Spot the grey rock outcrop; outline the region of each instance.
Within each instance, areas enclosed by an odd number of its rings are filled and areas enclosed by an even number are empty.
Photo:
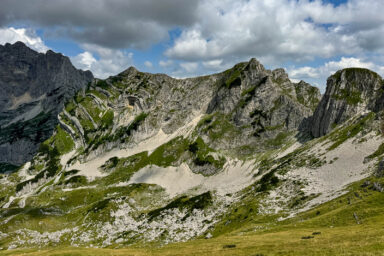
[[[221,83],[224,84],[215,92],[214,96],[209,105],[207,112],[209,113],[220,112],[227,116],[229,122],[242,131],[236,140],[231,143],[243,145],[253,141],[260,146],[263,140],[274,138],[278,134],[282,132],[297,131],[303,124],[313,113],[313,107],[320,99],[320,94],[319,89],[303,82],[297,83],[292,83],[284,69],[266,70],[256,59],[251,59],[249,63],[241,63],[235,66],[230,72],[226,71],[229,75],[224,76]],[[215,147],[223,147],[216,143]],[[234,73],[238,78],[234,78]]]
[[[355,115],[369,111],[377,111],[384,108],[384,99],[381,90],[383,86],[383,80],[379,75],[372,71],[360,68],[349,68],[338,71],[338,72],[328,78],[326,91],[315,111],[312,121],[311,133],[315,137],[320,137],[330,132],[334,126],[342,123]]]
[[[318,89],[304,82],[292,83],[284,69],[268,70],[254,58],[248,62],[240,63],[221,73],[201,77],[182,79],[176,79],[163,74],[153,74],[141,72],[132,67],[116,76],[104,80],[96,81],[91,85],[91,89],[97,91],[101,88],[112,91],[117,96],[108,98],[107,106],[113,108],[115,113],[115,120],[129,120],[127,106],[130,106],[136,115],[142,112],[147,113],[145,125],[138,128],[133,137],[132,142],[138,142],[144,135],[149,136],[157,133],[160,129],[167,134],[171,134],[199,116],[205,116],[206,121],[199,124],[195,135],[201,137],[210,147],[221,150],[230,150],[236,154],[249,154],[262,151],[268,146],[277,147],[280,139],[296,132],[313,113],[313,109],[320,99],[320,93]],[[90,139],[100,137],[100,132],[90,130],[85,132]],[[78,108],[72,113],[80,119],[86,118]],[[103,150],[96,151],[102,155]]]
[[[58,122],[57,115],[63,108],[65,102],[75,94],[80,88],[85,88],[87,84],[93,80],[93,74],[89,71],[82,71],[74,68],[69,59],[61,54],[55,53],[49,50],[46,54],[38,53],[32,50],[20,41],[12,45],[7,43],[4,46],[0,45],[0,162],[4,162],[19,165],[32,158],[40,143],[51,136],[55,126]]]

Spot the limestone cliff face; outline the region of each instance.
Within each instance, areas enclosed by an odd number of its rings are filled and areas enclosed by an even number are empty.
[[[217,150],[227,150],[235,154],[248,155],[279,145],[278,141],[294,134],[313,113],[313,107],[320,99],[319,89],[303,82],[292,83],[283,69],[268,70],[255,59],[241,63],[221,73],[196,78],[176,79],[163,74],[153,74],[141,72],[132,67],[114,77],[103,80],[97,80],[84,92],[76,97],[61,115],[61,126],[71,134],[74,141],[85,148],[84,155],[79,156],[84,162],[114,148],[131,147],[142,140],[157,134],[160,130],[166,134],[171,134],[194,120],[198,123],[194,132],[194,137],[200,137],[211,147]],[[108,124],[103,121],[108,112],[114,119]],[[140,122],[134,121],[140,115]],[[135,131],[130,131],[133,126]]]
[[[318,137],[322,136],[330,132],[334,126],[342,123],[348,119],[358,114],[368,111],[376,111],[382,109],[381,102],[383,82],[382,78],[376,73],[366,69],[356,68],[349,68],[338,71],[338,72],[328,78],[326,91],[321,101],[317,107],[314,114],[311,130],[313,136]]]
[[[320,98],[320,93],[318,89],[304,82],[296,83],[292,83],[283,69],[267,70],[256,59],[252,59],[247,63],[241,63],[235,66],[232,70],[226,71],[218,82],[224,85],[220,87],[215,91],[206,113],[219,113],[223,114],[231,125],[242,131],[238,136],[233,137],[233,140],[228,140],[219,139],[223,145],[213,142],[218,147],[230,147],[234,144],[245,145],[255,148],[263,149],[261,142],[273,138],[279,134],[291,131],[297,131],[303,124],[303,122],[313,114],[313,105],[317,104]]]
[[[40,143],[51,136],[57,122],[57,114],[61,111],[66,100],[72,97],[80,88],[85,88],[88,83],[92,81],[93,77],[92,73],[88,71],[84,72],[73,67],[69,59],[61,54],[56,53],[49,51],[45,54],[35,52],[22,43],[18,42],[12,45],[10,44],[0,45],[0,162],[4,162],[19,165],[32,158]]]

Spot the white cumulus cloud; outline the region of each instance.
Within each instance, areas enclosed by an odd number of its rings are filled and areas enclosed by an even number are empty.
[[[0,44],[10,43],[12,44],[18,41],[20,41],[24,43],[29,47],[39,52],[45,53],[49,48],[45,45],[43,41],[40,37],[36,35],[36,33],[33,29],[19,28],[9,27],[7,28],[0,28]]]
[[[196,71],[198,67],[198,63],[194,62],[182,62],[184,63],[180,63],[180,66],[188,73],[192,73]]]
[[[336,6],[317,0],[312,1],[304,0],[299,1],[279,0],[241,0],[237,1],[209,0],[200,2],[197,21],[191,26],[184,28],[181,34],[164,53],[168,58],[186,61],[209,61],[220,59],[227,63],[233,64],[238,61],[256,57],[266,64],[274,66],[280,66],[285,62],[303,63],[319,58],[333,58],[337,56],[355,56],[373,51],[377,52],[384,51],[384,17],[381,13],[384,8],[384,1],[370,0],[361,1],[355,0],[350,0],[346,3]]]
[[[75,66],[82,69],[87,69],[91,70],[94,75],[99,78],[107,78],[108,76],[115,75],[121,72],[126,69],[133,64],[133,54],[122,50],[116,50],[98,46],[90,44],[83,44],[82,46],[85,51],[76,56],[70,58]]]
[[[144,64],[147,68],[152,68],[153,66],[152,62],[148,61],[145,61]]]
[[[169,67],[173,65],[173,61],[172,60],[168,60],[166,61],[163,60],[159,61],[159,66],[163,68]]]
[[[84,70],[89,70],[91,69],[93,64],[97,62],[97,61],[94,57],[91,52],[86,51],[74,57],[72,57],[72,62],[73,62],[75,66]]]
[[[224,69],[223,61],[222,59],[218,59],[216,60],[206,61],[202,63],[204,67],[211,70],[218,71]]]

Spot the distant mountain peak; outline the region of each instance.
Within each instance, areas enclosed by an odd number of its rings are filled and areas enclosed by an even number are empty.
[[[84,88],[93,78],[91,71],[85,71],[77,70],[71,63],[68,57],[50,50],[45,54],[36,52],[20,41],[13,44],[8,43],[0,47],[0,128],[0,162],[6,162],[18,165],[30,160],[39,147],[39,144],[51,135],[55,126],[58,122],[57,115],[62,109],[65,102],[75,94],[79,89]],[[33,122],[40,123],[37,125]]]

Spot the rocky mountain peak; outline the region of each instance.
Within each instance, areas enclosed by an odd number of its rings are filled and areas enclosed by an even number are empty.
[[[263,72],[265,71],[265,67],[255,58],[251,58],[249,62],[248,63],[249,68],[250,70],[254,70],[259,72]]]
[[[40,143],[50,136],[57,122],[57,115],[62,109],[66,101],[71,98],[79,89],[83,88],[94,79],[91,72],[78,70],[72,65],[68,57],[50,50],[45,54],[37,52],[29,48],[23,42],[17,42],[13,44],[0,45],[0,162],[5,162],[18,165],[30,159],[36,151]]]
[[[4,47],[9,48],[18,49],[22,49],[31,50],[30,48],[25,45],[26,44],[20,41],[18,41],[13,44],[7,43],[4,46]]]
[[[135,74],[139,72],[134,66],[130,66],[130,67],[118,74],[118,76],[130,76]]]
[[[312,135],[316,137],[322,136],[330,132],[333,127],[343,122],[359,113],[363,113],[367,111],[378,110],[378,105],[383,101],[379,99],[381,95],[380,90],[383,85],[383,79],[376,73],[367,69],[359,68],[348,68],[339,71],[328,78],[326,91],[320,103],[317,107],[313,117]]]
[[[289,78],[287,73],[286,73],[285,69],[281,68],[277,68],[279,69],[276,69],[272,71],[272,75],[274,79],[282,78],[283,79],[287,79]]]

